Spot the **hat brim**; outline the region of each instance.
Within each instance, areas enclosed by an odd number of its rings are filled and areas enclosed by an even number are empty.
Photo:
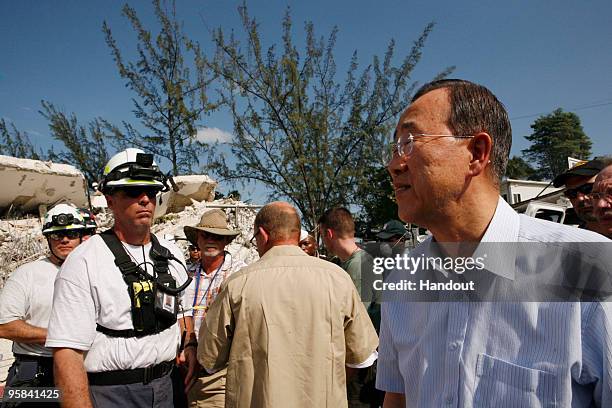
[[[381,239],[385,239],[385,240],[395,236],[402,236],[406,233],[398,232],[388,232],[382,231],[375,235]]]
[[[240,235],[240,231],[226,229],[216,228],[200,227],[184,226],[184,232],[186,237],[192,244],[197,245],[197,239],[198,231],[202,231],[221,236],[230,237],[232,241],[236,236]]]
[[[553,180],[553,187],[560,187],[566,183],[567,179],[574,177],[592,177],[598,174],[601,170],[589,167],[585,168],[581,166],[580,168],[573,169],[565,172],[558,176]]]

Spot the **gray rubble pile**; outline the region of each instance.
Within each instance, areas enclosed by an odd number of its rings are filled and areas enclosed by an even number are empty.
[[[227,213],[231,226],[241,231],[240,235],[226,248],[233,256],[244,261],[248,264],[257,260],[258,256],[255,248],[249,245],[249,241],[253,234],[254,219],[257,212],[257,208],[250,208],[245,203],[229,199],[223,199],[207,202],[201,202],[194,200],[180,212],[167,214],[155,220],[152,230],[158,236],[174,239],[179,238],[176,242],[186,253],[188,242],[184,239],[183,226],[188,225],[196,225],[204,212],[210,209],[219,207]],[[20,265],[45,256],[47,252],[47,245],[41,231],[41,223],[37,217],[17,220],[6,220],[0,221],[0,289],[11,272],[15,270]],[[109,210],[103,209],[95,216],[101,231],[112,226],[112,214]]]
[[[47,246],[41,231],[41,224],[38,218],[32,217],[28,218],[15,220],[0,220],[0,289],[4,284],[4,282],[12,271],[21,265],[39,258],[46,250]]]

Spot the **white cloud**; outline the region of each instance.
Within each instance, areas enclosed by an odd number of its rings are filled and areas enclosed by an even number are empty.
[[[199,128],[196,135],[196,139],[201,142],[208,143],[212,143],[217,142],[222,143],[226,143],[230,142],[233,138],[232,134],[223,130],[216,128]]]

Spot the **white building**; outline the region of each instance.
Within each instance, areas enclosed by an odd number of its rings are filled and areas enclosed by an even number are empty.
[[[502,179],[501,188],[501,196],[511,205],[524,201],[532,199],[538,196],[546,195],[554,192],[562,190],[562,188],[554,188],[551,183],[547,181],[535,181],[512,179]]]

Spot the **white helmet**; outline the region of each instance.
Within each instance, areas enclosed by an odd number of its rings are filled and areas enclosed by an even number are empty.
[[[110,192],[114,188],[121,187],[150,186],[164,191],[168,190],[166,176],[161,172],[153,159],[153,155],[145,153],[142,149],[129,148],[114,155],[105,166],[102,179],[99,185],[99,190],[104,193]]]
[[[48,211],[44,218],[43,225],[43,229],[42,233],[45,235],[58,231],[65,230],[77,230],[86,228],[85,221],[77,208],[67,204],[58,204]]]

